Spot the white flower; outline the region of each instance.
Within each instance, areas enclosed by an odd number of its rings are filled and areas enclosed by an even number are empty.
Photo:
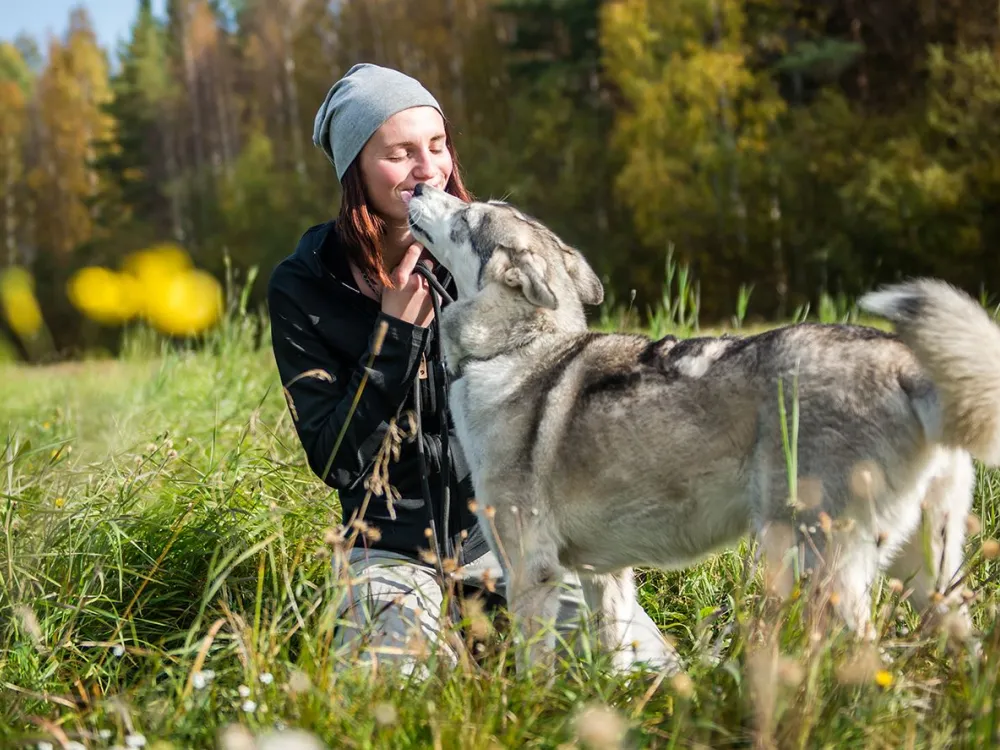
[[[39,741],[37,744],[37,750],[54,750],[54,747],[52,743],[45,741]]]
[[[85,745],[77,741],[69,741],[64,745],[64,750],[87,750]]]
[[[273,675],[269,672],[264,672],[259,676],[260,682],[266,685],[269,685],[273,683],[274,679]]]
[[[124,655],[125,651],[125,647],[120,644],[118,644],[113,647],[112,652],[115,657],[120,657]]]
[[[252,713],[257,709],[257,705],[252,699],[248,699],[243,702],[242,706],[242,710],[246,713]]]
[[[140,748],[146,746],[146,738],[141,734],[128,734],[125,739],[126,746],[130,748]]]
[[[214,679],[216,675],[214,671],[209,669],[210,670],[202,670],[194,674],[192,678],[192,683],[195,688],[200,690],[204,688]]]
[[[97,734],[99,739],[106,740],[110,739],[112,735],[112,730],[104,728],[106,729],[100,729]]]
[[[247,698],[251,695],[251,691],[249,687],[241,684],[238,688],[238,694],[243,698]]]

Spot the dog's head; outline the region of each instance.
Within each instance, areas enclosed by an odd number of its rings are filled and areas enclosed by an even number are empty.
[[[598,305],[603,301],[603,285],[580,253],[563,242],[550,230],[536,220],[526,216],[510,205],[499,201],[465,203],[445,192],[425,184],[417,184],[407,212],[413,237],[426,247],[454,276],[460,298],[470,298],[495,284],[521,295],[534,307],[555,310],[565,306]]]

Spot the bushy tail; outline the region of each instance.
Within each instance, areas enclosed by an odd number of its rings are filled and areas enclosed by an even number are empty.
[[[962,448],[987,465],[1000,464],[1000,329],[981,305],[963,292],[940,280],[921,279],[888,286],[863,296],[859,302],[861,308],[893,322],[902,341],[911,349],[934,383],[938,393],[941,443]]]

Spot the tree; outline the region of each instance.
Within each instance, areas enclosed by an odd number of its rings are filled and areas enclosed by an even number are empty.
[[[3,265],[13,265],[18,262],[20,239],[23,229],[19,214],[25,213],[20,205],[25,196],[21,187],[24,173],[23,152],[23,138],[27,129],[28,103],[33,83],[31,73],[17,48],[8,43],[0,43],[0,230],[4,254]]]
[[[175,160],[170,157],[171,144],[170,105],[177,94],[175,83],[171,80],[162,25],[153,16],[150,0],[140,0],[138,14],[131,30],[131,37],[119,54],[119,69],[110,82],[113,96],[104,109],[114,122],[113,135],[99,144],[98,166],[105,173],[108,191],[104,198],[107,225],[143,225],[148,228],[140,233],[150,240],[171,235],[178,239],[182,236],[180,209],[175,193],[169,192],[169,184],[177,178]]]
[[[614,127],[613,142],[625,161],[615,185],[630,208],[644,244],[653,249],[675,244],[680,254],[695,263],[702,277],[722,289],[751,268],[748,263],[762,244],[769,247],[775,283],[783,295],[788,285],[780,243],[775,250],[768,238],[750,235],[757,216],[780,214],[780,205],[766,165],[772,130],[785,107],[769,77],[749,67],[743,3],[732,0],[682,0],[668,4],[645,0],[625,0],[607,5],[602,18],[602,41],[609,75],[620,90],[624,105]],[[764,233],[778,231],[764,224]]]

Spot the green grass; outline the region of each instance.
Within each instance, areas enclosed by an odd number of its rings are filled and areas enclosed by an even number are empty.
[[[998,742],[1000,634],[996,624],[998,562],[981,558],[982,540],[999,535],[1000,475],[981,472],[976,507],[982,531],[969,537],[974,616],[983,634],[984,658],[977,659],[943,636],[917,631],[917,616],[887,588],[874,605],[881,635],[873,664],[840,632],[814,640],[798,599],[767,615],[747,545],[680,573],[641,572],[641,600],[659,626],[675,640],[689,668],[679,680],[650,675],[631,681],[609,676],[601,658],[584,658],[560,668],[552,685],[514,675],[504,632],[495,632],[482,662],[435,670],[433,680],[413,683],[384,671],[373,681],[351,666],[351,655],[331,650],[332,612],[343,583],[333,577],[325,535],[339,520],[336,496],[309,473],[293,431],[268,348],[253,345],[252,318],[232,320],[199,351],[167,346],[137,333],[120,359],[34,368],[0,364],[0,425],[6,434],[0,455],[0,747],[33,747],[40,741],[112,748],[141,733],[151,748],[214,747],[223,728],[240,723],[255,733],[281,726],[307,729],[333,748],[603,747],[599,737],[620,726],[626,747],[988,747]],[[195,687],[194,673],[215,672],[207,687]],[[876,668],[885,669],[892,684],[877,684]]]

